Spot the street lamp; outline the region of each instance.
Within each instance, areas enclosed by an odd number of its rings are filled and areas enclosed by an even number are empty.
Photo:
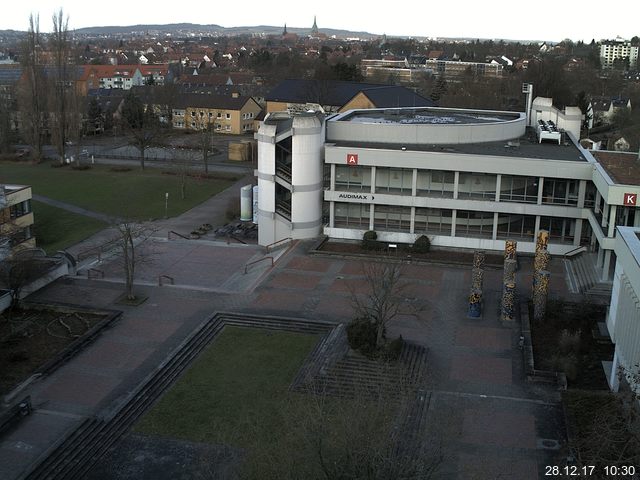
[[[169,194],[167,191],[165,194],[165,219],[169,218],[168,217],[168,204]]]

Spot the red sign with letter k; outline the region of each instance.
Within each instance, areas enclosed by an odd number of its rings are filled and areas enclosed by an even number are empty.
[[[624,196],[623,205],[628,206],[636,206],[637,202],[637,193],[625,193]]]
[[[347,160],[347,165],[352,166],[357,166],[358,164],[358,154],[354,154],[348,153],[347,155],[346,162]]]

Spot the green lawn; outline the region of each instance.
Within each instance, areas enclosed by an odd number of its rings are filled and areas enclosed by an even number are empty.
[[[108,166],[97,165],[89,170],[74,170],[69,167],[51,168],[52,162],[46,162],[36,165],[7,162],[1,162],[0,167],[0,183],[10,183],[31,185],[34,193],[114,216],[144,220],[165,217],[165,193],[169,193],[168,207],[167,211],[169,216],[175,216],[197,205],[231,185],[231,180],[187,178],[186,199],[180,199],[180,184],[178,176],[165,174],[148,169],[143,173],[135,167],[126,172],[115,172]]]
[[[246,447],[258,438],[269,440],[282,428],[281,422],[282,408],[286,403],[289,385],[306,356],[318,340],[317,336],[234,327],[226,327],[216,340],[204,351],[193,365],[150,411],[143,417],[136,427],[139,432],[203,442],[234,445],[240,447]]]
[[[62,250],[82,240],[103,229],[107,226],[104,222],[96,219],[73,213],[35,201],[33,201],[32,205],[34,213],[35,223],[34,231],[36,238],[37,246],[44,249],[49,254]]]

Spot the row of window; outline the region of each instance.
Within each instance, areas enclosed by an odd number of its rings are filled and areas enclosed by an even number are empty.
[[[30,200],[26,200],[16,204],[9,207],[10,219],[14,219],[25,215],[31,213],[32,209]]]
[[[526,203],[537,203],[538,197],[539,177],[501,175],[499,201]],[[458,182],[458,198],[465,199],[496,200],[497,174],[460,172]],[[446,198],[453,198],[455,183],[455,172],[434,170],[417,170],[416,191],[417,196],[430,196]],[[413,169],[376,167],[374,193],[412,195]],[[579,182],[575,180],[544,178],[542,192],[542,204],[577,206]],[[371,167],[337,165],[335,176],[335,190],[371,192]]]
[[[495,223],[497,239],[517,239],[527,241],[534,241],[536,216],[526,215],[498,214],[496,219],[495,213],[457,210],[455,221],[455,236],[492,239]],[[411,232],[411,207],[403,207],[383,205],[375,205],[372,225],[376,231],[386,231],[410,233],[424,233],[451,236],[453,227],[453,210],[443,209],[415,208],[414,232]],[[367,204],[356,204],[335,202],[334,227],[345,228],[369,229],[371,205]],[[559,243],[572,243],[574,238],[575,219],[540,216],[540,229],[549,230],[552,241]]]

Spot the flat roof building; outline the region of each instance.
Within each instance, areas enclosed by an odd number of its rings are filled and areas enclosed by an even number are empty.
[[[426,107],[352,110],[325,118],[314,114],[299,116],[283,113],[268,115],[258,131],[259,243],[265,245],[284,238],[306,238],[324,233],[331,238],[360,240],[366,230],[376,230],[379,240],[394,243],[412,243],[421,235],[429,236],[433,246],[503,251],[505,239],[517,239],[519,251],[534,252],[537,232],[543,229],[550,232],[549,253],[564,254],[581,247],[596,253],[603,281],[610,280],[614,263],[615,226],[640,226],[640,212],[636,212],[640,181],[611,174],[613,162],[606,152],[591,153],[580,146],[573,135],[550,120],[537,120],[532,127],[524,113]]]

